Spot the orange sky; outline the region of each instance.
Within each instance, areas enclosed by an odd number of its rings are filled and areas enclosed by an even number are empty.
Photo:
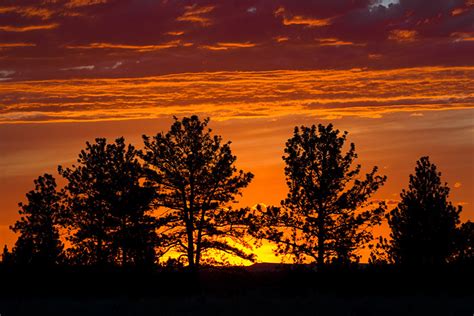
[[[0,244],[12,244],[16,238],[7,228],[18,218],[16,205],[32,187],[33,179],[45,172],[56,174],[56,166],[73,162],[86,141],[99,137],[115,138],[121,136],[141,148],[141,134],[154,134],[169,127],[172,117],[195,114],[212,117],[211,128],[232,142],[240,167],[256,175],[239,205],[276,204],[286,195],[282,157],[284,145],[295,125],[327,124],[331,122],[339,129],[349,131],[349,140],[355,142],[362,166],[368,169],[376,164],[389,179],[375,198],[387,200],[390,208],[394,206],[419,157],[428,154],[452,189],[451,201],[464,207],[462,219],[474,219],[474,137],[474,39],[474,2],[470,0],[413,0],[255,1],[207,1],[60,0],[56,1],[6,0],[0,4]],[[267,248],[258,252],[262,261],[272,259]],[[376,233],[387,233],[383,227]]]

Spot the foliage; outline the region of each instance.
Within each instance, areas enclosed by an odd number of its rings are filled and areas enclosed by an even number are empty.
[[[286,164],[285,173],[289,190],[287,198],[281,202],[281,207],[257,208],[254,218],[252,231],[255,236],[277,243],[277,253],[291,256],[296,263],[314,259],[320,267],[330,261],[345,263],[359,259],[355,251],[372,239],[371,227],[380,223],[385,208],[385,204],[368,200],[386,180],[387,177],[376,175],[376,167],[362,179],[359,178],[361,165],[351,166],[357,157],[354,144],[350,144],[347,152],[343,153],[347,132],[341,133],[331,125],[325,126],[321,125],[309,127],[295,128],[293,137],[288,140],[283,159]]]
[[[61,262],[63,258],[63,246],[59,238],[58,225],[58,216],[60,215],[62,208],[60,196],[56,190],[57,185],[53,176],[49,174],[45,174],[34,180],[35,188],[26,194],[27,204],[19,203],[20,208],[19,213],[21,217],[14,225],[10,227],[14,232],[20,234],[12,251],[11,258],[15,263],[23,265],[28,264],[45,266],[49,266],[57,264]]]
[[[230,143],[223,143],[221,136],[211,135],[211,130],[207,127],[209,119],[202,121],[196,116],[180,120],[176,119],[167,133],[158,133],[155,137],[143,136],[145,147],[142,157],[145,162],[147,170],[147,185],[155,190],[156,194],[154,205],[161,210],[160,223],[165,226],[160,235],[162,246],[185,257],[190,268],[198,268],[206,255],[212,255],[216,252],[225,253],[250,260],[254,258],[236,245],[248,246],[244,240],[246,211],[232,209],[229,204],[235,202],[235,198],[252,181],[253,175],[240,170],[235,167],[236,156],[232,155]]]
[[[437,171],[436,166],[430,162],[428,157],[423,157],[416,163],[415,174],[410,176],[408,190],[403,190],[401,194],[401,203],[387,215],[389,225],[391,229],[390,254],[392,260],[396,263],[409,265],[432,264],[441,264],[446,263],[454,252],[457,233],[456,226],[459,222],[459,214],[463,208],[453,206],[451,202],[448,202],[449,188],[446,183],[441,183],[441,173]]]
[[[151,265],[155,261],[156,223],[155,219],[150,213],[150,203],[153,198],[153,191],[141,184],[143,170],[138,158],[136,149],[131,145],[126,145],[123,138],[116,139],[114,143],[108,144],[105,138],[97,138],[95,143],[86,142],[86,148],[82,150],[77,161],[80,165],[69,168],[58,167],[59,173],[68,181],[64,190],[67,206],[67,212],[63,218],[65,225],[71,230],[68,238],[73,247],[70,251],[73,260],[79,264],[96,264]]]
[[[470,221],[467,221],[460,226],[457,230],[455,248],[452,258],[450,258],[450,262],[453,262],[463,264],[467,264],[474,265],[474,223]]]

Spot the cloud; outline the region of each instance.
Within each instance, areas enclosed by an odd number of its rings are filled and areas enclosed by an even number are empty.
[[[321,38],[316,40],[319,42],[319,46],[362,46],[365,44],[357,43],[357,44],[353,42],[348,41],[344,41],[336,38]]]
[[[255,14],[257,12],[257,8],[255,7],[249,7],[247,10],[248,13]]]
[[[6,7],[0,7],[0,14],[11,13],[18,14],[25,17],[38,17],[44,20],[51,18],[51,17],[55,12],[56,11],[45,8],[41,8],[30,6],[10,6]]]
[[[462,183],[460,182],[455,182],[454,187],[455,189],[456,187],[456,189],[461,187],[462,185]]]
[[[455,38],[454,41],[457,42],[469,42],[474,41],[474,32],[453,32],[452,34],[451,32],[451,37]]]
[[[0,93],[4,107],[0,115],[0,122],[19,123],[29,120],[25,118],[14,120],[21,113],[34,113],[35,122],[143,119],[160,117],[164,115],[183,115],[193,113],[211,116],[218,120],[247,117],[272,119],[295,114],[321,118],[364,117],[379,118],[390,113],[417,113],[421,112],[472,109],[474,94],[465,90],[474,85],[474,67],[425,67],[419,68],[375,71],[371,70],[322,70],[300,71],[281,70],[277,71],[242,71],[187,73],[135,78],[79,79],[5,82],[0,85]],[[73,70],[87,70],[88,74],[95,69],[90,66],[67,67]],[[11,77],[11,72],[3,75]]]
[[[0,49],[6,48],[10,48],[27,47],[33,47],[37,45],[33,43],[15,42],[17,43],[1,43],[0,41]]]
[[[289,40],[289,37],[285,36],[278,36],[274,37],[274,40],[279,43],[285,42]]]
[[[63,71],[78,70],[92,70],[96,67],[93,65],[87,65],[83,66],[78,66],[74,67],[64,68],[60,69]]]
[[[414,30],[409,30],[395,29],[397,30],[392,30],[389,35],[389,39],[392,40],[403,43],[406,42],[411,42],[415,41],[418,33]]]
[[[116,69],[122,65],[124,63],[120,61],[116,62],[111,68],[112,69]]]
[[[165,34],[175,36],[180,36],[184,34],[186,32],[182,31],[170,31]]]
[[[159,50],[177,47],[181,45],[187,45],[180,42],[182,41],[173,41],[160,44],[148,45],[136,45],[126,44],[104,43],[93,43],[82,45],[67,45],[66,48],[73,49],[113,49],[132,50],[140,52],[146,52]]]
[[[108,67],[105,67],[105,69],[111,69],[113,70],[118,68],[123,65],[123,62],[121,61],[117,61],[119,62],[115,62],[112,66]]]
[[[37,25],[17,26],[10,25],[6,25],[0,26],[0,31],[11,32],[25,32],[41,30],[48,30],[57,28],[60,25],[57,23],[50,23],[52,24]]]
[[[11,75],[15,73],[15,71],[11,70],[0,70],[0,77],[6,77]]]
[[[85,7],[88,6],[102,4],[106,4],[107,2],[107,0],[69,0],[65,5],[66,7],[71,8]]]
[[[0,81],[7,81],[13,79],[10,76],[16,73],[12,70],[0,70]]]
[[[211,19],[206,15],[209,13],[213,11],[215,7],[213,6],[205,6],[201,7],[196,4],[193,5],[184,7],[185,12],[181,16],[177,18],[177,21],[180,21],[196,23],[203,25],[201,26],[206,26],[211,25]]]
[[[235,42],[221,43],[220,42],[214,45],[202,45],[199,47],[204,49],[211,50],[225,50],[241,48],[249,48],[257,46],[255,45],[257,44],[248,42],[242,43],[237,43]]]
[[[0,30],[2,42],[21,43],[36,43],[35,48],[13,47],[1,51],[0,68],[13,63],[18,72],[14,80],[68,78],[69,74],[56,70],[79,64],[95,64],[97,68],[83,75],[98,77],[104,75],[105,65],[110,66],[115,60],[140,61],[137,67],[123,67],[113,72],[112,76],[150,76],[169,73],[186,72],[240,70],[313,69],[349,69],[353,68],[390,69],[429,66],[449,66],[472,65],[474,30],[472,24],[474,9],[464,0],[433,0],[428,7],[423,0],[403,1],[390,5],[389,1],[381,1],[382,5],[370,6],[375,2],[370,0],[295,1],[291,0],[260,1],[252,0],[242,2],[210,0],[193,2],[177,0],[158,1],[73,1],[67,0],[43,1],[23,0],[8,2],[16,4],[3,7]],[[249,43],[246,47],[220,45],[216,43]],[[459,8],[467,9],[454,17],[451,12]],[[246,49],[254,42],[259,49]],[[231,53],[209,54],[211,50]]]
[[[319,27],[331,25],[332,18],[328,18],[320,19],[313,18],[297,15],[292,16],[288,15],[283,7],[279,7],[274,13],[276,17],[283,17],[283,23],[285,26],[294,25],[302,25],[308,27]]]

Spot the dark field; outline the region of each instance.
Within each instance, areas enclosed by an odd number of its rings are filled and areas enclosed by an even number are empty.
[[[345,272],[331,271],[320,273],[305,271],[250,271],[240,268],[220,270],[204,271],[199,276],[185,272],[137,272],[85,270],[70,270],[55,273],[28,271],[2,271],[0,310],[1,316],[18,315],[302,315],[474,315],[474,304],[473,273],[468,268],[453,268],[448,271],[443,270],[395,271],[370,270]]]

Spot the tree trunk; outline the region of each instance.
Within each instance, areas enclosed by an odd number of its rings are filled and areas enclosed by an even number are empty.
[[[324,245],[325,239],[324,222],[324,218],[321,213],[323,212],[321,210],[318,216],[318,250],[317,263],[318,271],[322,270],[324,266],[325,245],[325,243]]]

